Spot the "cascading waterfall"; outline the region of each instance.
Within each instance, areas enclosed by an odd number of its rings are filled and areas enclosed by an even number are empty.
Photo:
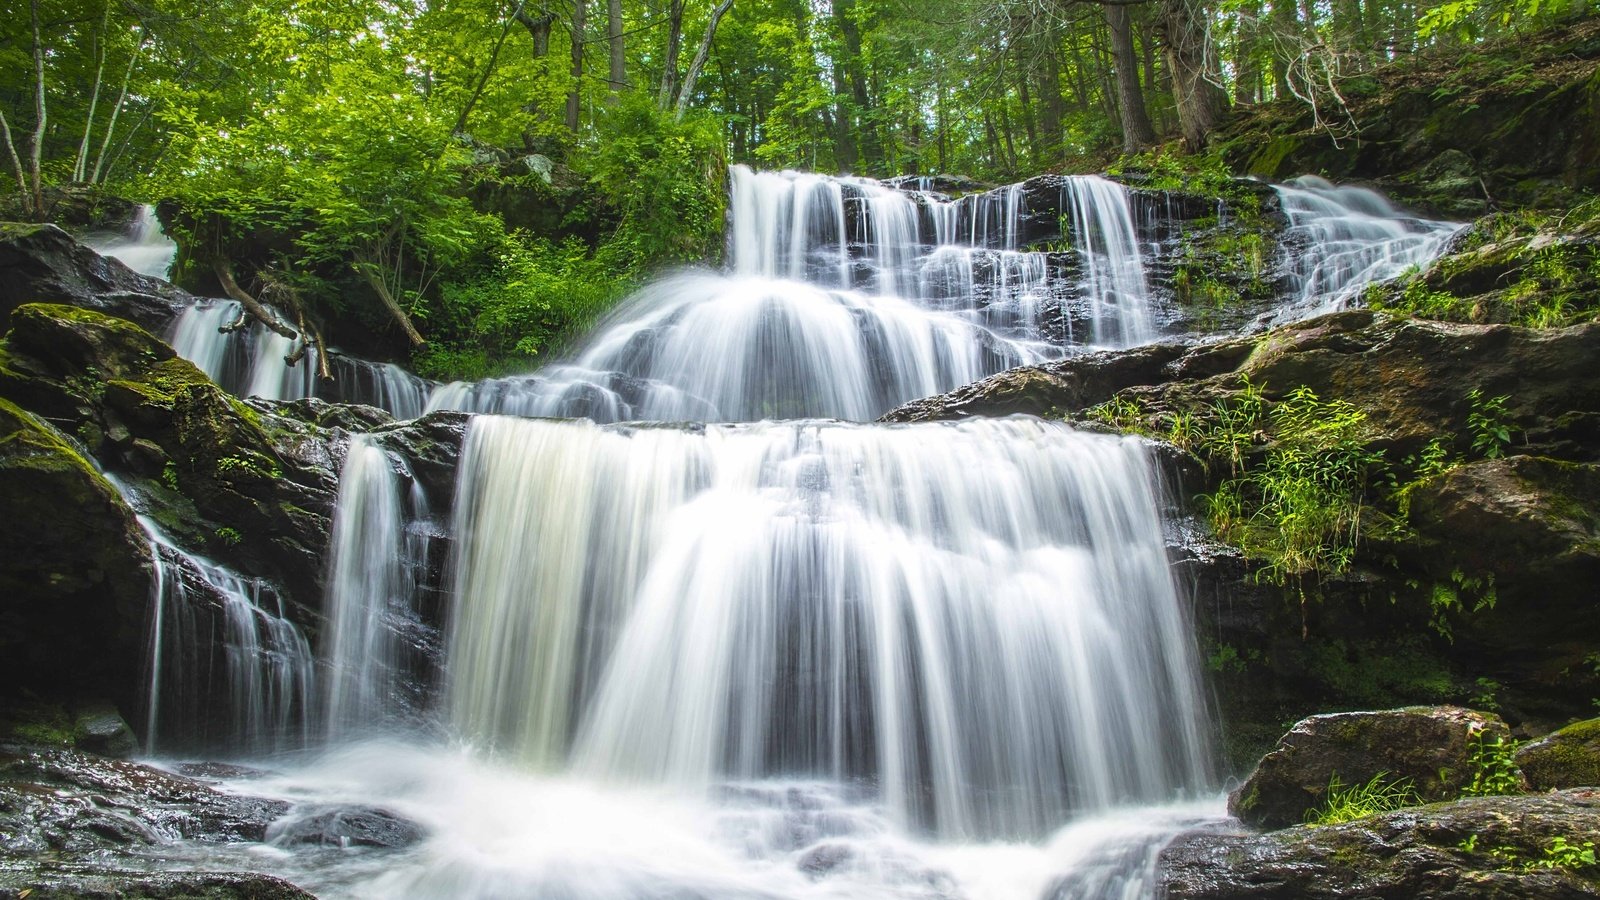
[[[304,746],[309,736],[315,686],[314,656],[307,640],[286,616],[282,600],[268,582],[246,577],[182,549],[147,515],[136,517],[151,546],[153,568],[148,705],[145,724],[146,752],[153,754],[172,745],[184,748],[224,749],[236,753],[274,752]],[[116,478],[107,478],[129,500],[134,498]]]
[[[1295,295],[1279,317],[1301,318],[1337,310],[1357,298],[1365,286],[1393,278],[1410,269],[1424,267],[1440,254],[1451,236],[1463,226],[1457,223],[1429,220],[1402,213],[1375,191],[1355,186],[1336,186],[1323,179],[1307,175],[1275,188],[1290,226],[1282,241],[1289,250],[1289,274]]]
[[[244,314],[240,304],[231,300],[201,300],[182,309],[167,337],[177,354],[192,362],[220,386],[236,395],[273,400],[291,400],[312,397],[377,406],[404,420],[421,416],[434,385],[392,364],[357,360],[335,352],[328,355],[333,381],[324,384],[317,376],[318,357],[316,348],[307,348],[304,357],[291,367],[285,361],[294,349],[294,341],[254,321],[234,328]]]
[[[947,838],[1040,838],[1076,812],[1168,798],[1207,783],[1206,741],[1187,629],[1170,576],[1148,464],[1139,444],[1023,419],[898,428],[812,423],[714,426],[698,431],[479,418],[472,425],[461,470],[448,708],[457,727],[535,765],[606,777],[691,786],[783,776],[872,781],[895,820]]]
[[[822,416],[866,421],[905,401],[955,388],[1000,370],[1062,356],[1074,341],[1070,309],[1076,297],[1088,303],[1087,341],[1118,346],[1150,339],[1154,332],[1126,188],[1092,175],[1061,179],[1060,195],[1071,204],[1076,259],[1022,248],[1026,199],[1021,185],[952,201],[933,194],[897,190],[870,180],[792,173],[758,173],[737,165],[732,169],[728,272],[676,274],[643,290],[612,317],[573,361],[528,376],[449,385],[434,393],[429,407],[542,416],[580,416],[602,421],[649,420],[737,421]]]
[[[134,271],[141,274],[166,279],[177,252],[177,245],[163,231],[153,206],[147,204],[139,206],[126,232],[122,234],[92,236],[85,242],[100,254],[118,259]]]

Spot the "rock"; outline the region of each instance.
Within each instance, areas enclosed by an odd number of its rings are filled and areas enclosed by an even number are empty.
[[[268,841],[278,846],[295,847],[309,846],[338,847],[402,848],[420,841],[425,834],[419,826],[384,809],[360,806],[300,811],[274,824],[267,834]]]
[[[0,670],[0,682],[9,692],[26,689],[44,696],[93,696],[113,698],[122,708],[137,708],[140,687],[130,674],[140,671],[147,643],[145,618],[150,596],[151,550],[132,512],[117,491],[52,425],[0,398],[0,547]]]
[[[1333,900],[1337,898],[1381,898],[1385,900],[1574,900],[1600,897],[1596,869],[1548,868],[1550,846],[1558,838],[1579,844],[1600,835],[1600,795],[1589,791],[1516,797],[1483,797],[1409,808],[1340,825],[1292,828],[1263,834],[1203,831],[1180,836],[1163,851],[1158,862],[1158,895],[1168,900]]]
[[[1534,790],[1600,786],[1600,717],[1570,725],[1520,749],[1514,758]]]
[[[1299,824],[1324,801],[1331,781],[1336,778],[1344,785],[1361,785],[1380,775],[1387,781],[1407,779],[1423,802],[1457,797],[1471,781],[1474,771],[1473,752],[1477,741],[1509,738],[1509,730],[1498,717],[1457,707],[1416,707],[1403,709],[1312,716],[1296,724],[1260,762],[1254,772],[1229,798],[1229,811],[1247,824],[1274,829]]]
[[[218,791],[202,782],[143,765],[69,750],[0,750],[0,852],[7,854],[54,852],[72,854],[114,852],[162,845],[179,838],[210,843],[264,840],[269,824],[288,811],[288,803]]]
[[[164,281],[135,273],[117,260],[99,255],[56,226],[0,222],[0,270],[7,274],[0,282],[0,317],[7,316],[19,305],[39,302],[68,304],[124,317],[152,330],[163,330],[173,320],[179,306],[196,299]]]
[[[78,709],[75,724],[76,735],[75,746],[79,749],[107,757],[124,758],[133,755],[139,748],[139,742],[132,729],[113,705],[104,702],[89,704]]]
[[[280,878],[264,874],[245,872],[153,872],[85,862],[64,863],[48,860],[21,859],[0,863],[0,890],[12,897],[20,897],[25,890],[28,900],[316,900],[313,895]]]

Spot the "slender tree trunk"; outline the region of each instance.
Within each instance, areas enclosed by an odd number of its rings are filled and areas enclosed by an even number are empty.
[[[554,14],[545,6],[539,16],[533,16],[520,4],[514,15],[517,21],[525,27],[533,41],[533,59],[541,59],[548,54],[551,27],[554,21]]]
[[[734,0],[722,0],[712,13],[699,46],[686,74],[678,97],[675,116],[680,121],[693,97],[697,82],[710,55],[717,29],[723,16],[730,10]]]
[[[667,12],[668,33],[664,57],[662,74],[658,96],[658,106],[662,111],[673,107],[678,96],[677,73],[682,40],[683,19],[685,8],[685,0],[669,0]]]
[[[94,184],[100,181],[107,151],[111,143],[118,119],[126,101],[131,80],[131,75],[147,39],[146,35],[141,30],[141,37],[132,54],[125,72],[117,102],[113,107],[101,144],[97,152],[94,167],[89,178],[89,183]]]
[[[571,74],[573,82],[567,99],[566,112],[566,127],[573,132],[578,132],[580,125],[582,94],[582,81],[584,73],[584,44],[586,32],[586,8],[587,0],[574,0],[571,28]]]
[[[0,110],[0,138],[3,138],[8,157],[13,169],[18,188],[19,196],[27,197],[27,183],[24,169],[13,139],[9,124],[5,117],[4,112]]]
[[[75,161],[72,179],[74,183],[84,183],[86,179],[88,156],[93,124],[102,84],[107,55],[108,33],[111,8],[111,4],[109,0],[105,3],[101,26],[97,36],[98,50],[98,60],[83,134]]]
[[[1037,163],[1043,156],[1040,148],[1032,100],[1029,88],[1029,79],[1026,72],[1019,69],[1017,83],[1025,133],[1027,138],[1028,156],[1031,163]]]
[[[835,23],[842,37],[845,51],[844,59],[835,61],[836,67],[842,64],[855,108],[857,137],[862,159],[869,168],[875,168],[882,160],[882,147],[877,134],[871,99],[865,74],[862,69],[862,42],[859,28],[854,18],[854,0],[832,0],[832,10]]]
[[[525,0],[516,6],[511,15],[504,22],[498,38],[492,49],[490,57],[481,76],[467,102],[461,110],[452,130],[453,134],[463,134],[471,112],[480,98],[497,64],[498,57],[508,37],[513,24],[524,12]]]
[[[608,0],[607,9],[609,64],[609,88],[613,101],[626,85],[626,67],[622,0]]]
[[[1204,148],[1210,136],[1225,118],[1228,108],[1227,95],[1221,84],[1214,46],[1210,38],[1205,11],[1200,0],[1161,0],[1159,27],[1163,37],[1168,67],[1172,77],[1180,128],[1186,144],[1191,151],[1198,152]]]
[[[1260,0],[1250,0],[1239,9],[1238,16],[1238,29],[1235,48],[1234,70],[1236,79],[1234,94],[1235,103],[1239,105],[1251,105],[1257,101],[1260,77],[1257,50],[1259,39]]]
[[[42,191],[41,162],[42,146],[47,124],[44,53],[40,30],[38,0],[30,0],[30,14],[32,38],[32,53],[35,71],[35,108],[36,118],[29,161],[33,202],[33,214],[39,221],[43,221],[45,213]]]
[[[1041,109],[1042,151],[1046,154],[1053,154],[1059,146],[1063,137],[1063,123],[1065,115],[1064,100],[1061,88],[1059,59],[1054,50],[1045,53],[1040,75]]]
[[[1110,35],[1123,137],[1123,152],[1131,156],[1157,144],[1157,138],[1146,109],[1142,87],[1139,78],[1137,57],[1134,46],[1128,7],[1118,4],[1105,5],[1105,16]]]

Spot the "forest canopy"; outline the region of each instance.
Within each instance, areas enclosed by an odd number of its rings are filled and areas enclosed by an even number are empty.
[[[605,309],[632,279],[664,263],[711,259],[720,247],[727,163],[878,175],[944,172],[1000,181],[1067,166],[1085,167],[1168,143],[1199,152],[1232,110],[1275,99],[1309,105],[1327,129],[1341,128],[1345,90],[1376,67],[1426,48],[1454,48],[1594,11],[1595,0],[756,0],[25,0],[0,25],[0,133],[13,209],[37,220],[50,216],[52,190],[85,188],[163,205],[163,219],[185,248],[177,279],[272,301],[293,331],[338,319],[401,337],[417,365],[437,375],[482,374],[545,350]]]

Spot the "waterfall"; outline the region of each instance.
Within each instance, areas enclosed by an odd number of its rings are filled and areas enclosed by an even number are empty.
[[[806,422],[677,430],[479,417],[472,424],[460,472],[447,705],[456,727],[536,766],[607,778],[691,786],[783,776],[872,781],[896,821],[948,838],[1038,838],[1076,812],[1165,799],[1207,783],[1206,744],[1190,638],[1169,572],[1149,464],[1138,441],[1087,435],[1029,418],[901,428]]]
[[[1150,340],[1155,333],[1127,189],[1094,175],[1058,179],[1047,206],[1071,205],[1072,254],[1028,248],[1029,235],[1057,234],[1063,225],[1057,212],[1031,211],[1026,184],[953,200],[928,192],[899,190],[871,180],[785,172],[759,172],[732,167],[727,271],[677,274],[646,287],[609,318],[573,359],[526,376],[444,386],[430,398],[429,407],[538,416],[581,416],[603,421],[652,420],[735,421],[822,416],[867,421],[908,400],[953,389],[1007,368],[1061,357],[1074,345],[1122,346]],[[1033,220],[1041,214],[1055,221],[1042,230]]]
[[[376,406],[402,419],[416,418],[423,412],[433,384],[392,364],[368,362],[330,351],[329,361],[334,377],[329,383],[318,378],[318,350],[307,347],[303,358],[291,367],[286,362],[296,343],[253,320],[235,329],[244,313],[240,304],[231,300],[201,300],[185,307],[174,322],[167,339],[177,353],[192,362],[219,386],[237,395],[272,400],[292,400],[311,397]]]
[[[1442,252],[1450,237],[1462,227],[1459,223],[1428,220],[1399,211],[1380,194],[1357,186],[1336,186],[1316,176],[1303,176],[1288,184],[1274,186],[1290,226],[1282,240],[1289,253],[1288,271],[1293,297],[1279,317],[1302,318],[1340,309],[1359,297],[1366,286],[1398,276],[1410,269],[1425,267]]]
[[[84,240],[86,244],[104,256],[116,258],[134,271],[144,275],[166,279],[177,252],[177,245],[163,231],[153,206],[146,204],[138,207],[125,234],[93,235]]]
[[[315,676],[311,647],[295,625],[286,618],[283,600],[269,582],[250,578],[182,549],[146,514],[135,516],[151,545],[154,576],[151,595],[146,752],[153,754],[169,746],[248,753],[270,752],[304,746],[309,735]],[[107,479],[129,500],[133,497],[121,482],[108,474]]]

